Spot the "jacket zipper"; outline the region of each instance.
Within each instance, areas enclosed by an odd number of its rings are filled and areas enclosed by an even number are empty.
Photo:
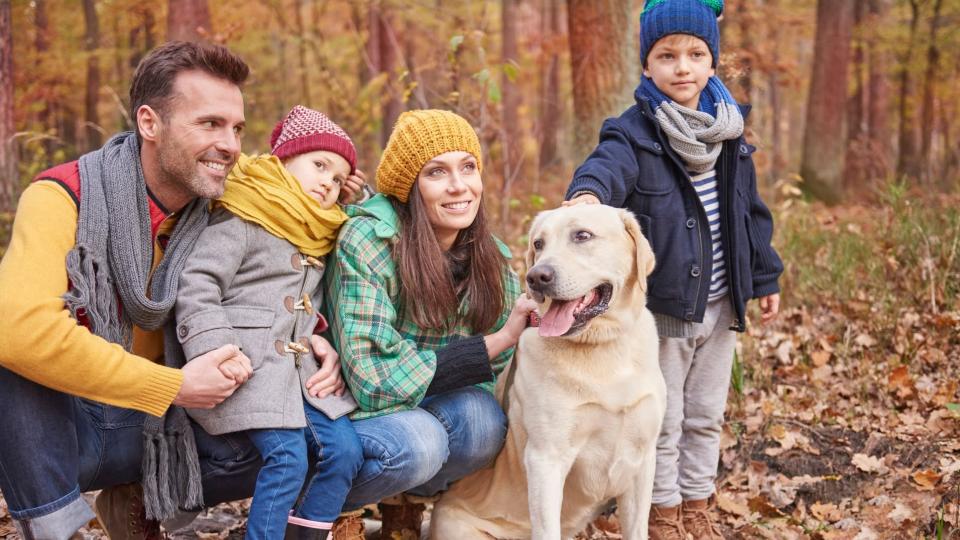
[[[731,231],[735,225],[733,211],[735,204],[736,192],[734,166],[737,162],[731,161],[730,154],[739,157],[739,139],[735,141],[729,141],[723,144],[729,145],[721,154],[722,169],[726,175],[724,182],[726,189],[725,197],[727,204],[724,214],[724,224],[726,230],[722,232],[722,239],[727,243],[724,247],[726,264],[728,269],[729,300],[735,316],[731,330],[744,331],[742,324],[743,314],[739,312],[735,299],[735,291],[739,293],[739,269],[736,270],[736,276],[734,276],[734,254],[730,244]]]

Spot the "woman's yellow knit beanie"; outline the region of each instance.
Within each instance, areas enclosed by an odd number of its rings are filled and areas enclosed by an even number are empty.
[[[481,147],[477,134],[470,124],[462,117],[452,112],[441,110],[413,110],[401,114],[394,127],[381,158],[376,174],[376,185],[379,192],[395,198],[401,202],[406,203],[412,187],[424,165],[433,158],[444,153],[454,151],[464,151],[473,155],[477,161],[478,171],[482,172]]]

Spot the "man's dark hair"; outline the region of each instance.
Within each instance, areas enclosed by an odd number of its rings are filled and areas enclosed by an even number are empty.
[[[183,71],[198,70],[233,83],[239,87],[245,82],[249,74],[249,67],[242,59],[223,46],[180,41],[170,41],[154,49],[140,61],[133,78],[130,89],[130,105],[131,121],[136,132],[136,118],[138,109],[143,105],[148,105],[164,118],[173,95],[173,87],[176,76]]]

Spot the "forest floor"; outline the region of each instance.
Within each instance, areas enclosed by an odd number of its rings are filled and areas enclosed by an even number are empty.
[[[718,488],[719,515],[729,538],[848,540],[936,538],[960,538],[960,252],[960,198],[925,198],[894,186],[882,195],[878,206],[824,208],[788,198],[777,208],[778,232],[775,242],[786,263],[782,314],[770,326],[751,325],[738,346],[722,442]],[[174,538],[242,538],[246,501],[211,508],[187,530],[175,532]],[[615,515],[600,528],[592,526],[578,538],[594,540],[620,538]],[[0,538],[13,537],[13,526],[0,498]],[[85,538],[103,538],[94,521],[84,532]]]

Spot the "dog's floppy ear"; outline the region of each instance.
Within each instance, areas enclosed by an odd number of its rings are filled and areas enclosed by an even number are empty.
[[[655,257],[648,241],[643,234],[637,221],[631,212],[624,209],[619,209],[620,215],[627,233],[634,242],[635,246],[636,260],[636,264],[638,271],[638,280],[642,291],[646,294],[647,288],[647,282],[646,277],[652,273],[655,266]]]

